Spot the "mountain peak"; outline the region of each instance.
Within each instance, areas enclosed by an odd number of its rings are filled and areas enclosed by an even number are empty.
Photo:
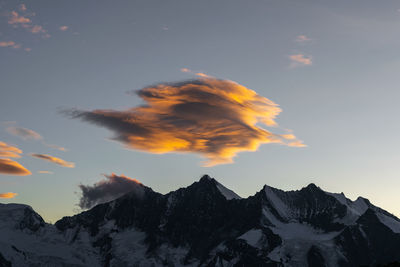
[[[220,183],[215,179],[206,174],[202,176],[199,181],[200,184],[205,184],[215,186],[218,190],[227,200],[236,199],[240,199],[242,198],[233,191],[229,189]]]
[[[204,174],[200,179],[199,181],[201,182],[202,181],[208,181],[215,180],[215,179],[211,177],[207,174]]]

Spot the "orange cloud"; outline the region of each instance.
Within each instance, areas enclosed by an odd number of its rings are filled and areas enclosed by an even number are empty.
[[[200,79],[174,83],[165,83],[141,89],[137,93],[148,104],[122,111],[108,110],[83,111],[77,110],[68,111],[68,115],[111,129],[115,134],[114,139],[123,143],[126,147],[143,151],[160,154],[169,152],[196,153],[200,154],[206,158],[205,166],[211,166],[226,163],[232,163],[237,153],[244,151],[256,151],[261,144],[273,143],[286,145],[298,141],[294,135],[287,136],[275,134],[260,125],[277,126],[275,119],[281,110],[276,103],[233,81],[205,77]]]
[[[59,27],[59,28],[61,31],[65,31],[68,30],[69,27],[64,25],[64,26]]]
[[[43,27],[39,25],[36,25],[31,28],[30,29],[31,32],[35,34],[38,33],[43,33],[47,32],[43,29]]]
[[[43,174],[53,174],[53,172],[49,171],[38,171],[38,173]]]
[[[19,194],[11,192],[7,192],[5,193],[0,193],[0,198],[6,199],[10,199],[13,198]]]
[[[42,143],[48,147],[58,150],[63,151],[67,151],[67,149],[63,147],[57,145],[51,144],[49,144],[44,142]]]
[[[6,129],[8,133],[13,134],[11,135],[17,136],[25,140],[32,139],[37,140],[42,139],[42,136],[38,133],[30,129],[19,127],[11,126]]]
[[[31,20],[29,18],[19,15],[16,11],[12,11],[10,14],[10,19],[8,21],[9,24],[26,24],[31,23]]]
[[[49,38],[50,36],[51,35],[46,32],[48,31],[43,28],[43,26],[37,25],[32,25],[32,21],[31,18],[27,17],[27,15],[25,17],[21,15],[16,11],[11,11],[8,22],[11,25],[15,28],[21,27],[34,34],[36,34],[40,33],[43,38]],[[26,5],[22,4],[19,6],[19,10],[26,14],[27,9]],[[12,47],[16,48],[20,48],[22,46],[20,45],[17,45]],[[32,13],[28,15],[31,17],[35,15],[36,14]],[[26,51],[30,51],[29,47]]]
[[[303,43],[311,41],[311,39],[305,35],[298,35],[295,40],[295,41],[299,43]]]
[[[9,159],[1,159],[0,157],[0,172],[1,174],[12,175],[24,176],[29,175],[32,173],[23,166],[17,162]]]
[[[24,12],[24,11],[28,10],[27,9],[25,4],[21,4],[19,7],[20,10]]]
[[[310,56],[306,56],[302,54],[296,54],[294,55],[290,55],[289,57],[292,62],[291,62],[290,66],[291,68],[301,66],[305,66],[312,65],[312,57]]]
[[[71,162],[68,162],[62,159],[48,155],[44,154],[31,154],[31,156],[37,158],[42,159],[47,161],[52,162],[61,166],[70,168],[74,168],[75,166],[75,164]]]
[[[18,158],[22,157],[19,155],[22,154],[22,150],[21,150],[18,148],[7,144],[1,141],[0,142],[0,157],[13,158]]]
[[[15,42],[13,41],[1,41],[0,43],[0,47],[5,47],[14,46],[15,44]]]

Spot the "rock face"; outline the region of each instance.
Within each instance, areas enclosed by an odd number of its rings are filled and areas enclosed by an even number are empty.
[[[341,194],[327,193],[312,183],[301,190],[287,192],[267,186],[253,196],[243,199],[209,176],[203,176],[198,182],[164,195],[144,186],[113,201],[98,205],[89,210],[71,217],[65,217],[52,225],[44,223],[43,219],[28,206],[15,204],[0,204],[0,266],[185,266],[338,266],[383,265],[400,261],[400,220],[387,212],[371,204],[367,199],[359,198],[353,202]]]

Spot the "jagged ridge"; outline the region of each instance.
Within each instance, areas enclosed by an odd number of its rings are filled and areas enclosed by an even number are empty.
[[[181,266],[185,265],[208,266],[348,266],[383,264],[400,260],[400,220],[387,212],[372,205],[368,200],[360,198],[353,202],[341,194],[328,193],[313,184],[299,190],[287,192],[267,186],[253,196],[243,199],[206,174],[197,182],[164,195],[144,186],[113,201],[98,205],[91,209],[71,217],[64,217],[53,225],[45,224],[39,215],[27,206],[14,204],[0,205],[0,218],[13,218],[0,221],[0,262],[5,266],[10,263],[16,266],[40,264],[44,262],[59,266],[139,266],[158,265]],[[39,249],[32,244],[41,244],[44,249]]]

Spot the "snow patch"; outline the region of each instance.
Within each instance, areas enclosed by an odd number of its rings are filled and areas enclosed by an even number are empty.
[[[376,214],[378,218],[383,224],[389,228],[395,233],[400,233],[400,221],[395,220],[395,219],[388,216],[384,214],[380,213],[377,212]]]
[[[227,200],[236,199],[240,199],[242,198],[233,191],[227,188],[221,184],[217,182],[216,181],[216,185],[218,189],[221,193]]]
[[[263,232],[259,229],[253,229],[251,230],[250,230],[239,237],[238,238],[238,239],[242,239],[244,240],[250,245],[254,247],[257,247],[257,245],[262,237],[263,236]]]

